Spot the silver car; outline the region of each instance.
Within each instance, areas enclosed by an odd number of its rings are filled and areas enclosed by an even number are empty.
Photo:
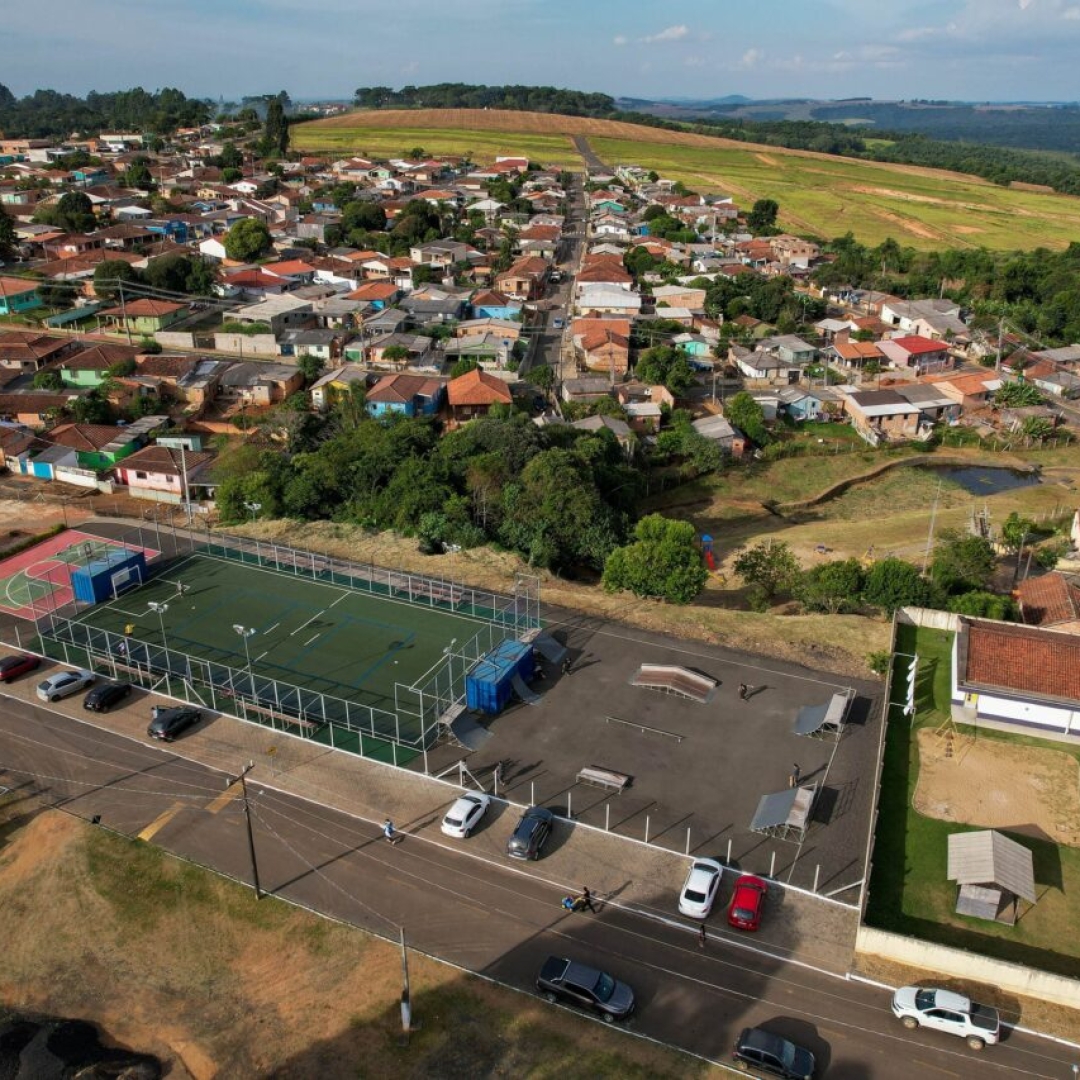
[[[77,669],[73,671],[58,672],[50,676],[38,685],[36,694],[39,699],[46,702],[56,701],[76,693],[93,683],[96,678],[94,673],[85,669]]]

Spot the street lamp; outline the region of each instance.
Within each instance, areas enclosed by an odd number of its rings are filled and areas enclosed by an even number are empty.
[[[243,639],[247,670],[249,675],[249,685],[253,697],[254,691],[253,674],[248,639],[257,632],[255,628],[250,628],[246,627],[241,624],[233,624],[233,630]]]
[[[168,609],[168,604],[164,602],[159,602],[149,601],[148,606],[150,610],[155,612],[158,616],[163,648],[165,653],[165,662],[164,666],[167,673],[171,673],[171,666],[169,662],[169,654],[163,619],[164,614]],[[147,650],[147,660],[149,664],[149,654]]]
[[[251,513],[252,519],[253,523],[257,514],[262,508],[262,504],[257,502],[244,502],[244,506]]]

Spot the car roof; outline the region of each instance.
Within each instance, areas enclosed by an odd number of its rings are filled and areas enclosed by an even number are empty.
[[[739,1039],[739,1046],[763,1050],[776,1054],[780,1053],[785,1045],[789,1045],[789,1041],[778,1035],[763,1030],[759,1028],[749,1028],[744,1030]]]

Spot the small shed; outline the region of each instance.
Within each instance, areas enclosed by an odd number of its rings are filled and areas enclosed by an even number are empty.
[[[951,834],[948,838],[948,854],[947,877],[959,885],[956,913],[1005,923],[1015,924],[1019,899],[1024,899],[1033,905],[1036,901],[1032,853],[1030,849],[994,830]]]

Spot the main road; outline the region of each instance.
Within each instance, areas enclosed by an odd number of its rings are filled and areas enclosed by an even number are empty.
[[[542,879],[543,862],[519,866],[474,857],[467,842],[444,844],[413,835],[394,847],[381,841],[376,823],[352,817],[249,780],[248,786],[260,882],[264,891],[397,941],[400,926],[412,947],[527,993],[545,957],[558,954],[593,962],[634,985],[639,1005],[629,1030],[719,1062],[728,1061],[732,1042],[742,1026],[764,1024],[812,1048],[828,1077],[909,1080],[913,1077],[1034,1077],[1070,1080],[1076,1055],[1067,1047],[1013,1030],[1003,1044],[978,1053],[947,1036],[905,1031],[890,1014],[888,992],[772,956],[749,936],[712,934],[705,948],[673,924],[608,902],[595,914],[566,914],[560,906],[561,889]],[[34,795],[129,836],[136,836],[247,883],[252,880],[242,807],[226,774],[175,756],[165,748],[114,735],[42,707],[7,697],[0,699],[0,783],[17,797]]]

